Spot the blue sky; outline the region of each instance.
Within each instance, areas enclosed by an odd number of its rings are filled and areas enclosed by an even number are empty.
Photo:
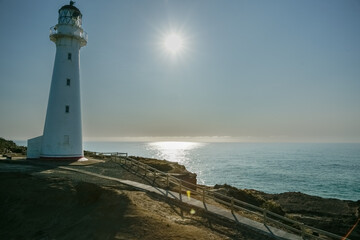
[[[83,131],[85,140],[111,139],[133,137],[156,137],[162,139],[188,139],[199,136],[227,136],[239,141],[265,141],[360,142],[360,1],[341,0],[295,1],[290,0],[254,1],[215,1],[209,0],[193,1],[90,1],[80,0],[75,3],[83,14],[83,27],[89,36],[88,45],[81,49],[81,68]],[[39,1],[0,0],[0,113],[0,136],[17,140],[31,138],[42,134],[56,48],[49,38],[49,28],[57,23],[58,9],[68,1]],[[185,49],[174,57],[167,53],[161,44],[165,36],[174,31],[184,38]]]

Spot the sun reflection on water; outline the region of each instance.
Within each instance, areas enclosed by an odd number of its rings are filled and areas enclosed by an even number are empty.
[[[168,142],[154,142],[148,143],[148,144],[147,148],[154,153],[155,157],[159,159],[163,159],[174,162],[179,162],[180,164],[184,164],[190,161],[191,154],[192,150],[194,150],[205,145],[205,143],[191,142],[178,142],[170,141]]]

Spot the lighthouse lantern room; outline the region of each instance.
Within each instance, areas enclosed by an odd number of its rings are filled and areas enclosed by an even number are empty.
[[[80,48],[87,44],[87,35],[82,28],[82,15],[79,9],[74,6],[74,2],[71,0],[69,5],[65,5],[59,9],[58,25],[50,28],[50,40],[56,44],[56,52],[52,78],[44,129],[42,136],[28,140],[28,149],[27,158],[34,158],[57,159],[63,160],[66,159],[84,159],[83,151],[82,132],[81,106],[80,83]]]

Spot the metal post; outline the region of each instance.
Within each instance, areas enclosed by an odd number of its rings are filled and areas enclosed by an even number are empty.
[[[232,196],[231,201],[231,211],[233,214],[234,208],[234,199]]]
[[[264,224],[266,224],[267,220],[267,210],[264,209],[263,212]]]
[[[203,189],[203,204],[205,204],[205,189]]]
[[[300,223],[299,226],[300,226],[302,239],[306,238],[305,237],[305,228],[303,223]]]
[[[182,192],[182,186],[181,181],[180,179],[179,190],[179,198],[182,202],[181,190]]]
[[[166,184],[169,189],[169,176],[170,175],[166,174]]]

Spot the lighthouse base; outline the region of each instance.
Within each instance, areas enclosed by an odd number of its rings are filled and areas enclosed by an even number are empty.
[[[80,161],[85,161],[89,160],[83,156],[85,155],[45,155],[41,154],[42,152],[42,136],[39,136],[28,140],[28,142],[27,147],[28,145],[27,154],[27,159],[38,159],[50,161],[67,161],[71,162]]]
[[[83,156],[76,156],[72,157],[71,155],[71,157],[63,156],[40,156],[40,159],[45,160],[63,161],[87,161],[88,159]]]
[[[40,136],[30,139],[28,139],[27,144],[27,159],[36,159],[40,158],[41,150],[42,140],[42,136]]]

